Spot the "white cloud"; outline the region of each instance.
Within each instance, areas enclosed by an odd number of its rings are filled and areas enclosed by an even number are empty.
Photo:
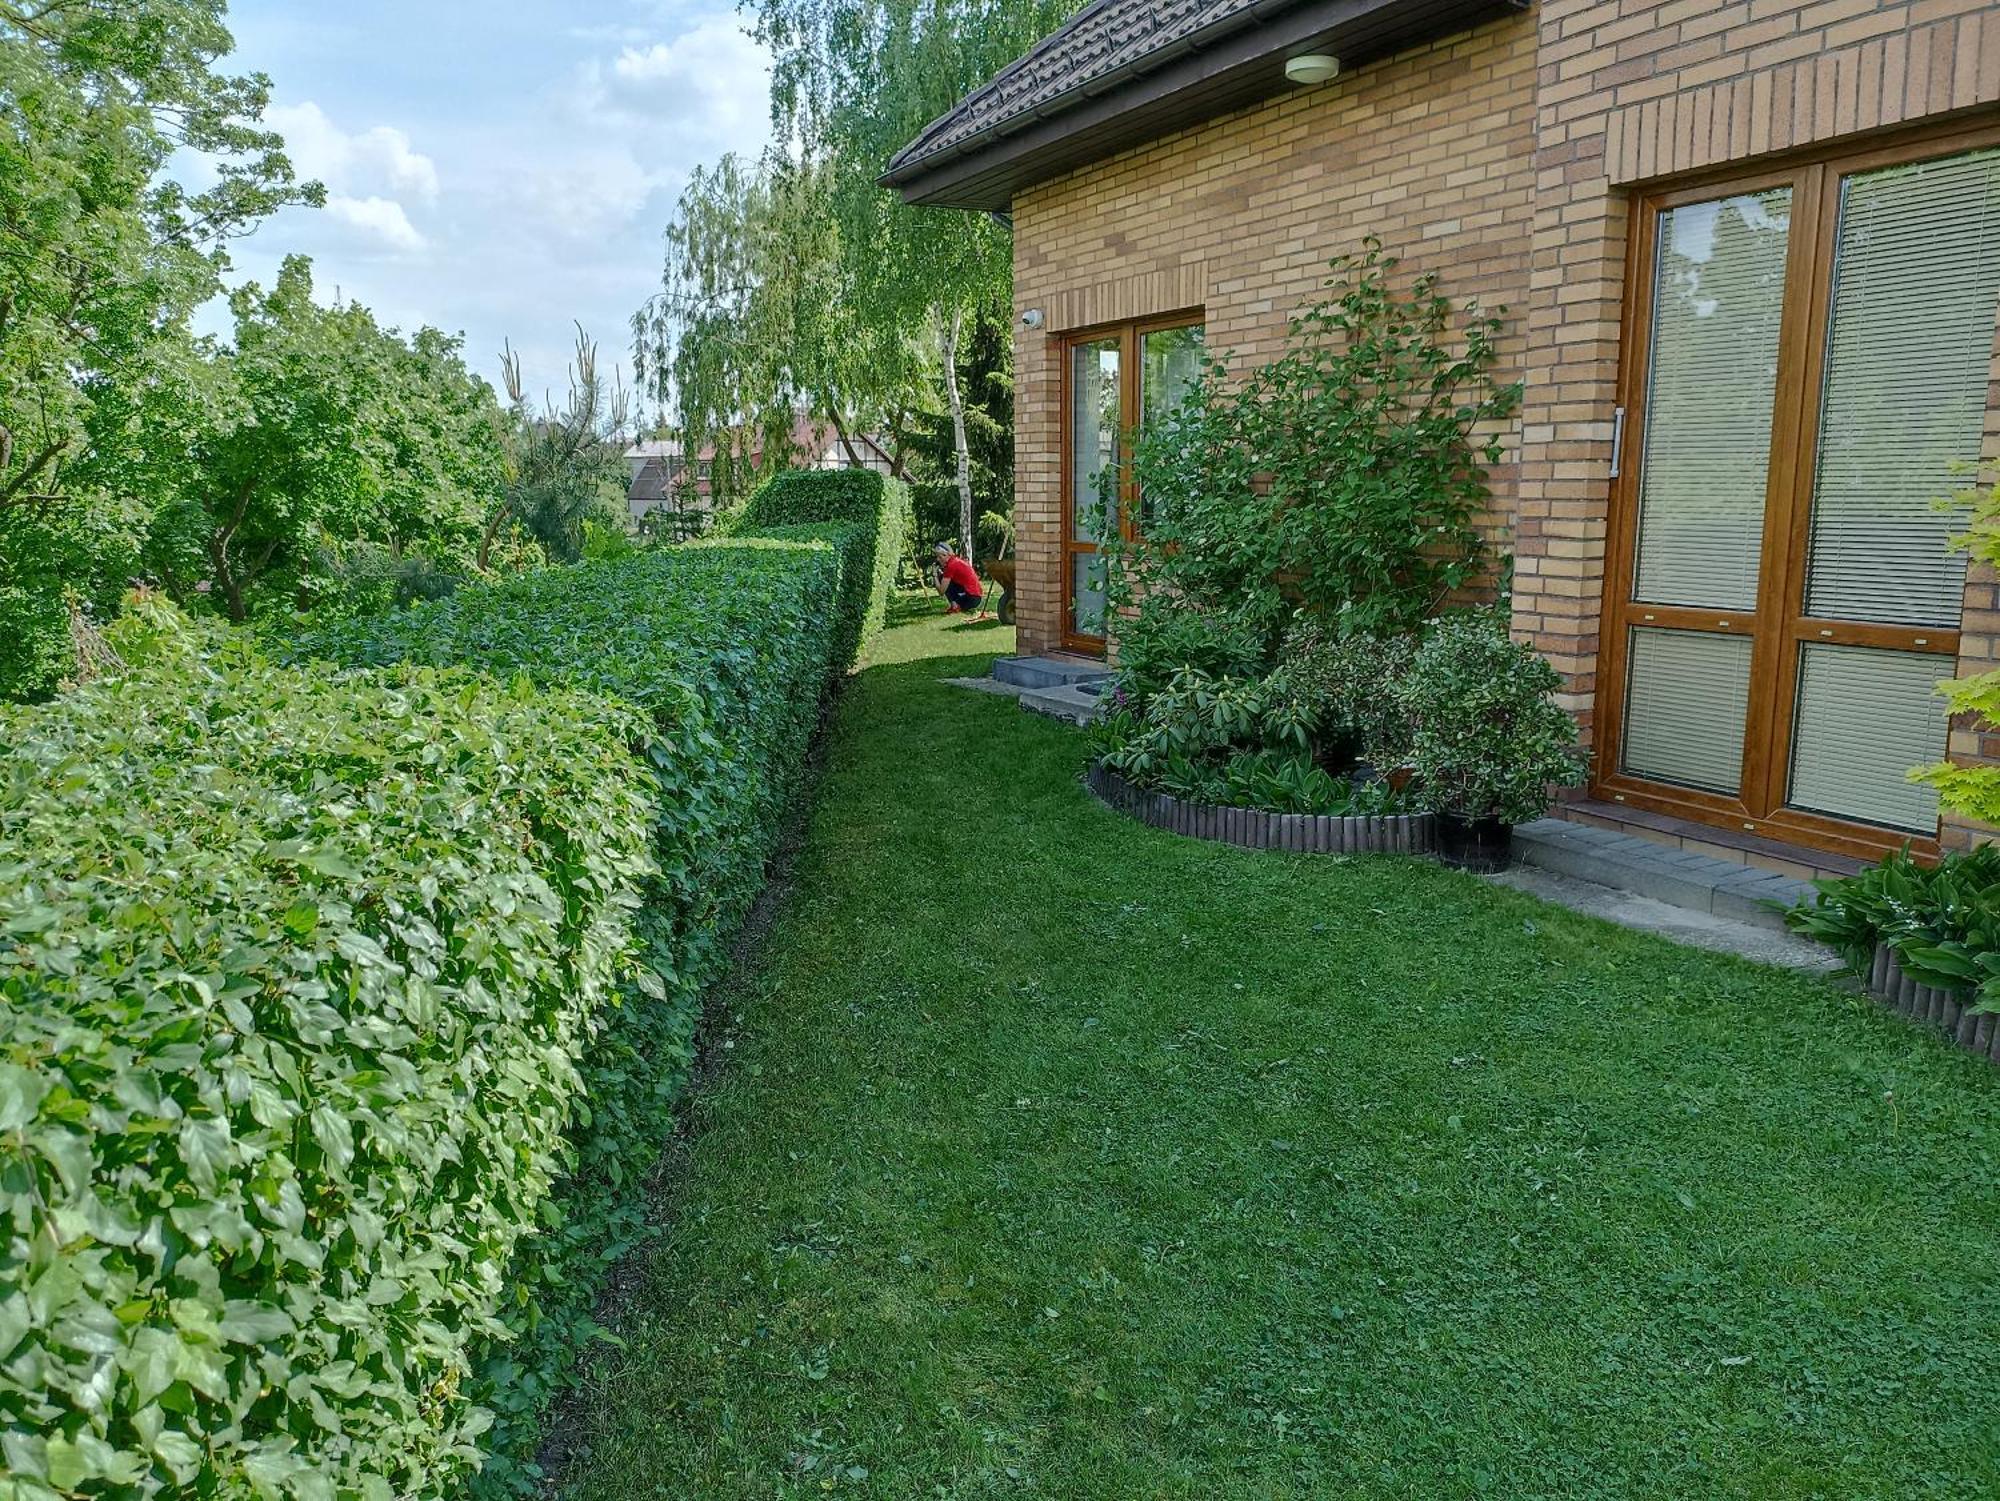
[[[411,222],[403,206],[396,200],[379,196],[357,197],[329,193],[325,208],[329,216],[355,229],[382,248],[401,254],[413,254],[426,249],[427,241]]]
[[[624,46],[612,60],[589,63],[584,72],[585,95],[593,112],[612,120],[654,128],[671,127],[683,140],[737,149],[760,145],[768,130],[769,53],[731,15],[708,19],[670,41]]]
[[[655,191],[668,181],[663,175],[647,171],[629,152],[616,148],[575,150],[554,163],[518,164],[504,190],[515,220],[558,241],[590,240],[637,218]]]
[[[425,202],[435,201],[441,188],[434,160],[415,150],[407,133],[389,125],[377,125],[359,133],[346,133],[312,100],[295,106],[275,105],[266,111],[267,122],[284,136],[288,152],[299,175],[324,181],[332,193],[413,194]]]

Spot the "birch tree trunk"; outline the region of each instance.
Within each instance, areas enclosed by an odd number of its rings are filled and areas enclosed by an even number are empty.
[[[966,434],[963,399],[959,384],[957,361],[962,334],[963,309],[954,309],[947,318],[939,319],[939,339],[944,368],[945,383],[953,431],[956,477],[960,506],[960,552],[969,562],[973,562],[974,521],[969,452]]]

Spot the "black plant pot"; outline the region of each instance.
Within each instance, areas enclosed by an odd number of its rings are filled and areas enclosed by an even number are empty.
[[[1467,818],[1461,815],[1440,811],[1434,817],[1436,848],[1439,861],[1448,866],[1478,873],[1491,873],[1505,870],[1510,865],[1512,825],[1495,817]]]

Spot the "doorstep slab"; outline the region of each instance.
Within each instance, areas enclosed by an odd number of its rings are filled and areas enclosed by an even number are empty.
[[[1089,724],[1103,713],[1104,705],[1098,690],[1102,685],[1101,681],[1090,680],[1082,682],[1021,689],[1018,700],[1021,708],[1079,725]]]
[[[1110,677],[1111,671],[1100,661],[1088,658],[1056,655],[1003,657],[995,660],[991,674],[999,682],[1026,689],[1046,689],[1102,680]]]
[[[1672,906],[1774,931],[1785,931],[1783,910],[1814,893],[1809,882],[1588,824],[1547,817],[1515,828],[1513,850],[1519,862],[1577,880],[1630,893]]]
[[[1828,976],[1836,975],[1842,962],[1829,950],[1802,936],[1720,913],[1693,910],[1565,875],[1544,867],[1521,863],[1508,871],[1482,878],[1588,915],[1694,947],[1733,954],[1757,962]]]

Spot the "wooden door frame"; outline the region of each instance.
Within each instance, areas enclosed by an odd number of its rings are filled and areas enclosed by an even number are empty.
[[[1803,613],[1820,425],[1842,179],[1858,173],[2000,145],[2000,124],[1923,128],[1865,149],[1806,157],[1752,171],[1717,170],[1632,197],[1622,313],[1623,335],[1616,400],[1627,415],[1609,498],[1591,789],[1601,799],[1870,859],[1906,846],[1922,856],[1938,853],[1937,830],[1921,835],[1786,807],[1801,647],[1819,643],[1924,652],[1939,657],[1944,677],[1956,668],[1961,628],[1911,627],[1816,619]],[[1657,268],[1659,220],[1668,208],[1790,184],[1793,197],[1756,606],[1748,627],[1720,610],[1642,604],[1633,597]],[[1752,652],[1741,783],[1735,796],[1644,779],[1621,771],[1630,633],[1637,626],[1751,636]]]
[[[1058,606],[1060,613],[1059,639],[1064,649],[1090,655],[1106,654],[1107,636],[1080,636],[1073,631],[1073,558],[1098,555],[1100,544],[1074,541],[1073,352],[1079,346],[1102,343],[1114,336],[1119,340],[1118,529],[1127,540],[1136,534],[1137,492],[1129,462],[1132,437],[1139,427],[1142,395],[1139,356],[1143,336],[1166,330],[1205,325],[1205,308],[1195,307],[1138,319],[1121,320],[1062,331],[1057,337],[1059,368],[1059,481],[1061,493],[1058,544]]]

